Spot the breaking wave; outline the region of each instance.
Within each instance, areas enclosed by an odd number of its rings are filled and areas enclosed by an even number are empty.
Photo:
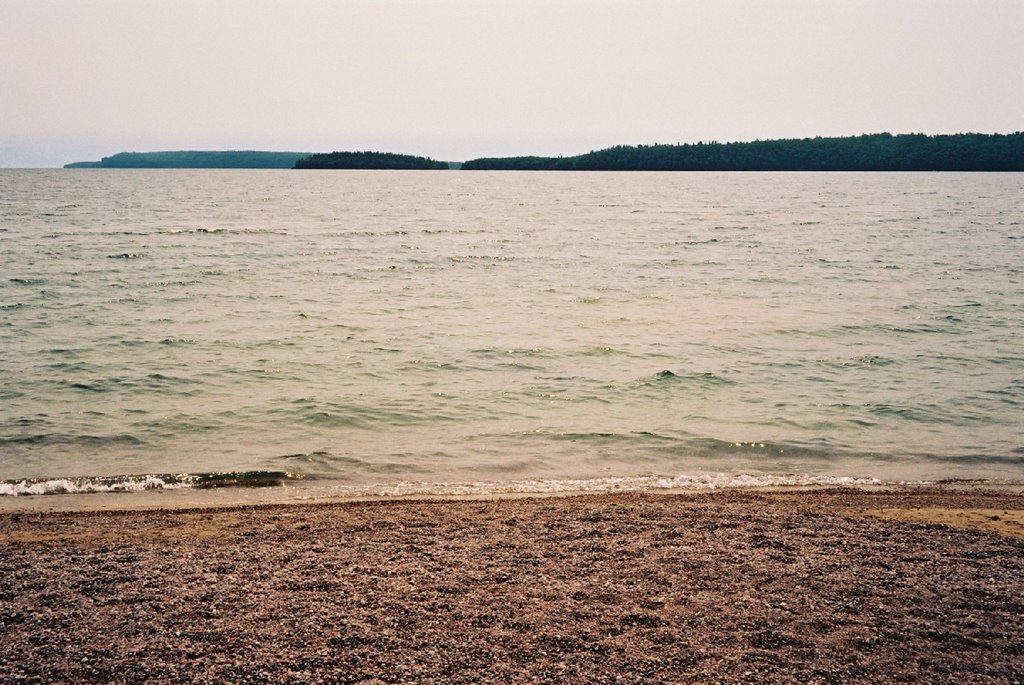
[[[0,496],[17,496],[133,492],[152,490],[170,490],[188,488],[262,487],[279,486],[290,480],[301,480],[305,476],[296,473],[263,471],[248,471],[244,472],[224,472],[189,474],[159,474],[39,479],[28,479],[0,481]]]

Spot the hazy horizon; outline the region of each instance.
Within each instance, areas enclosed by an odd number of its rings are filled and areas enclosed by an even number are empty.
[[[98,0],[94,2],[6,0],[0,12],[0,167],[55,167],[124,152],[174,150],[391,151],[453,161],[489,156],[578,154],[615,145],[844,136],[872,133],[1010,133],[1024,129],[1024,61],[1019,59],[1019,34],[1024,22],[1024,4],[1015,0],[861,0],[828,4],[805,0],[692,2],[596,0],[537,1],[379,0],[277,2],[229,0],[219,2]]]

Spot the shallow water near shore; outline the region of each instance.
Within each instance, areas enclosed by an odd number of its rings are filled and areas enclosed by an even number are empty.
[[[961,478],[1024,479],[1024,266],[1024,176],[1012,174],[310,172],[181,170],[0,170],[0,495],[280,484],[295,490],[314,487],[371,495],[548,490],[649,488],[676,478],[706,484],[837,483]]]

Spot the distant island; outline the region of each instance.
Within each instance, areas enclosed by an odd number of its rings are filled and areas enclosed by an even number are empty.
[[[64,168],[211,168],[234,169],[293,169],[297,161],[310,155],[306,152],[230,151],[162,151],[158,152],[123,152],[104,158],[97,162],[77,162],[64,165]]]
[[[363,152],[335,152],[314,154],[296,161],[294,169],[363,169],[386,170],[446,170],[450,168],[449,163],[418,156],[391,153],[367,151]]]
[[[619,146],[570,157],[542,157],[536,156],[483,158],[466,161],[461,168],[465,170],[565,170],[588,171],[1024,171],[1024,131],[1010,134],[978,134],[972,133],[945,135],[906,134],[896,135],[885,133],[843,137],[768,140],[742,143],[701,142],[696,144]]]

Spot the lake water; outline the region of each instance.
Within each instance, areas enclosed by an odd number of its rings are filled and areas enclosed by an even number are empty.
[[[183,170],[47,170],[0,173],[0,494],[191,486],[216,478],[255,483],[302,475],[288,486],[364,494],[532,491],[847,480],[1024,479],[1024,174],[398,172]]]

